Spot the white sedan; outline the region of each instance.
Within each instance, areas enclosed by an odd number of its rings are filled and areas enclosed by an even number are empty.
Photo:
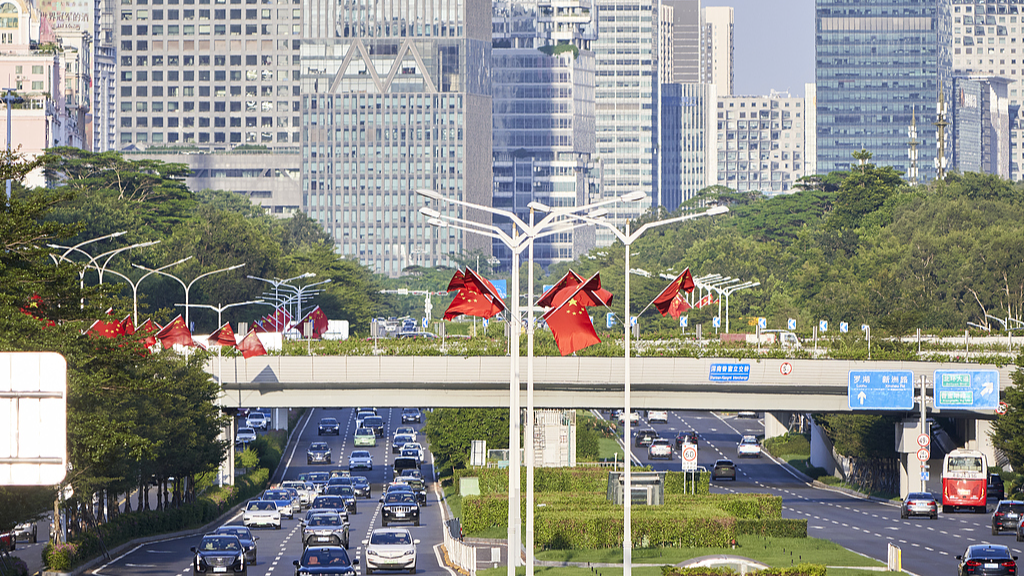
[[[737,455],[740,457],[760,457],[761,453],[761,448],[755,436],[748,435],[742,437],[737,447]]]
[[[668,459],[673,459],[672,445],[670,440],[665,438],[656,438],[648,448],[648,459],[652,460],[657,458]]]
[[[373,530],[369,539],[362,541],[366,551],[365,573],[370,574],[377,570],[396,570],[407,571],[411,574],[415,574],[417,565],[417,553],[416,546],[420,541],[413,538],[408,529],[402,528],[382,528]]]
[[[243,525],[248,528],[255,526],[271,526],[277,529],[281,529],[281,514],[277,506],[276,502],[267,500],[252,500],[247,505],[243,517]]]
[[[257,437],[255,429],[250,427],[240,427],[236,433],[236,444],[244,444],[255,441]]]

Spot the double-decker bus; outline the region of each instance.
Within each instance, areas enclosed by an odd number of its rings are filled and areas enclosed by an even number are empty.
[[[968,507],[980,513],[986,512],[987,484],[987,458],[981,451],[957,449],[945,455],[942,473],[942,513],[952,512],[956,508]]]

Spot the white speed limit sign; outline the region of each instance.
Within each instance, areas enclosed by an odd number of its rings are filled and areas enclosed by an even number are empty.
[[[682,470],[696,470],[697,466],[697,448],[695,445],[685,444],[682,448],[681,454],[682,458]]]

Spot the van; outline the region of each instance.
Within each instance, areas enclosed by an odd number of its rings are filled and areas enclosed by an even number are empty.
[[[419,463],[417,458],[407,457],[399,457],[394,460],[393,467],[393,476],[396,478],[403,475],[405,470],[419,470]]]

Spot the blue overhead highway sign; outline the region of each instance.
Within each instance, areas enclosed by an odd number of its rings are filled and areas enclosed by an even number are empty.
[[[959,370],[943,371],[934,371],[934,384],[935,406],[940,409],[988,409],[995,410],[998,406],[1000,393],[999,380],[999,372],[995,370]]]
[[[851,409],[856,410],[909,410],[913,408],[913,371],[858,370],[849,372],[848,402]]]

